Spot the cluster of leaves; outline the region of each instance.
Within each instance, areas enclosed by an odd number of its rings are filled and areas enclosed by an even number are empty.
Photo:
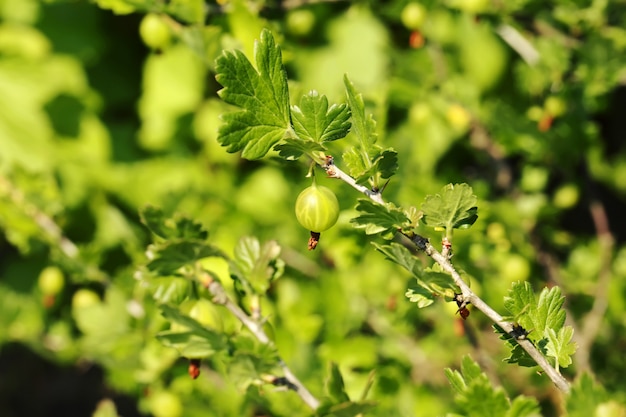
[[[150,286],[154,299],[159,303],[164,316],[168,321],[181,325],[189,331],[166,331],[158,335],[159,340],[166,345],[176,347],[182,356],[190,358],[208,358],[219,352],[238,351],[227,345],[226,335],[229,343],[237,344],[237,339],[230,334],[221,334],[203,325],[180,310],[181,303],[186,299],[200,297],[198,286],[202,284],[202,277],[217,277],[216,273],[202,266],[202,259],[218,257],[228,262],[230,275],[241,287],[243,294],[252,295],[264,294],[272,280],[280,276],[282,265],[278,257],[281,249],[271,241],[262,246],[255,238],[242,238],[235,250],[235,255],[232,260],[223,252],[208,241],[208,234],[200,224],[188,218],[170,219],[159,209],[148,207],[141,212],[142,220],[156,240],[148,249],[150,260],[145,266],[149,274],[145,279]],[[264,358],[259,355],[253,367],[261,374],[270,371],[265,363],[273,361],[275,366],[276,361],[274,357]],[[256,357],[250,353],[250,359]],[[220,316],[226,314],[225,310]],[[249,335],[244,337],[250,339]]]
[[[327,143],[344,138],[352,128],[358,143],[343,154],[343,159],[357,182],[368,181],[372,189],[381,189],[381,180],[390,178],[397,170],[397,153],[391,148],[384,149],[376,144],[375,124],[370,114],[366,115],[363,99],[345,75],[344,80],[346,91],[347,103],[329,105],[327,97],[313,90],[300,99],[299,105],[291,107],[286,73],[283,65],[281,52],[269,30],[264,30],[255,49],[255,68],[241,51],[227,52],[216,61],[217,80],[224,88],[218,93],[225,102],[240,107],[241,111],[224,114],[224,122],[219,131],[219,141],[230,152],[241,151],[242,158],[257,159],[264,157],[274,147],[284,159],[296,159],[304,154],[320,165],[326,161]]]
[[[539,347],[546,355],[554,359],[554,365],[556,369],[568,367],[572,362],[571,356],[575,353],[576,347],[572,341],[573,333],[573,327],[564,325],[566,313],[563,308],[564,300],[559,287],[554,287],[550,289],[544,288],[537,297],[528,282],[518,283],[513,284],[508,295],[505,299],[504,305],[514,319],[516,324],[514,334],[506,333],[496,327],[503,334],[502,339],[506,340],[513,346],[512,355],[506,360],[511,363],[518,363],[523,366],[535,366],[534,361],[514,341],[520,338],[527,338]]]
[[[456,405],[469,417],[487,416],[526,417],[539,415],[539,406],[536,400],[528,397],[518,396],[511,402],[507,397],[505,392],[500,388],[493,387],[489,379],[474,360],[467,356],[462,359],[460,372],[446,369],[446,375],[456,393]]]

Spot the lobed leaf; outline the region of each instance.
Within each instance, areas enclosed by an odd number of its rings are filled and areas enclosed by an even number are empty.
[[[407,248],[400,244],[393,242],[389,245],[381,245],[375,242],[370,243],[389,260],[401,266],[411,273],[413,276],[418,277],[421,275],[422,269],[421,261],[412,254]]]
[[[486,375],[482,371],[476,362],[467,356],[462,359],[461,372],[445,369],[446,376],[457,395],[455,401],[458,407],[465,416],[524,417],[540,417],[539,406],[534,398],[518,396],[511,402],[505,393],[500,387],[493,387]]]
[[[449,235],[453,229],[460,228],[468,228],[477,220],[477,198],[473,193],[472,187],[464,183],[462,184],[449,184],[443,188],[439,194],[428,196],[422,206],[422,210],[424,214],[423,219],[424,223],[432,227],[439,228],[444,228]]]
[[[244,286],[247,291],[256,294],[264,294],[270,286],[271,282],[281,276],[284,269],[284,263],[279,257],[281,249],[279,245],[274,241],[269,241],[262,245],[255,237],[243,237],[239,241],[234,250],[234,258],[230,263],[231,271],[234,275],[234,278],[239,280]]]
[[[536,399],[523,396],[518,396],[511,402],[510,407],[507,411],[504,417],[539,417],[541,416],[539,404],[538,406]]]
[[[558,367],[565,368],[572,364],[572,356],[575,352],[577,347],[575,343],[572,342],[574,331],[571,326],[566,326],[559,329],[558,333],[552,328],[546,328],[546,336],[548,340],[546,347],[547,355],[554,358]]]
[[[526,281],[513,283],[508,294],[504,299],[504,306],[511,314],[519,324],[527,330],[534,330],[534,321],[528,312],[536,310],[537,302],[535,295],[529,282]]]
[[[158,246],[154,252],[154,259],[147,264],[149,270],[163,276],[167,276],[176,274],[180,268],[192,264],[201,259],[212,256],[225,257],[225,255],[221,250],[206,242],[194,240],[184,240],[169,242]]]
[[[336,140],[346,136],[351,126],[349,107],[345,104],[334,104],[329,107],[327,97],[319,94],[314,90],[301,98],[299,106],[292,106],[292,114],[294,130],[300,139],[319,143]]]
[[[147,206],[140,210],[140,218],[142,223],[154,234],[159,237],[164,239],[179,238],[204,239],[208,239],[208,232],[204,230],[202,224],[186,217],[170,218],[166,216],[162,209],[151,206]]]
[[[544,288],[539,296],[536,313],[533,318],[537,331],[543,333],[544,330],[549,328],[558,331],[563,327],[565,320],[566,312],[562,307],[564,303],[564,296],[561,295],[561,291],[559,287],[553,287],[549,289]]]
[[[405,294],[409,301],[415,303],[418,308],[424,308],[429,306],[434,303],[435,298],[432,292],[426,289],[423,285],[419,285],[419,283],[414,283],[416,284],[409,285]]]
[[[367,234],[392,234],[410,222],[402,210],[389,203],[383,205],[375,203],[368,199],[359,199],[356,208],[359,214],[356,218],[351,219],[351,223],[355,225],[355,227],[364,229]]]
[[[260,41],[255,43],[256,70],[242,51],[225,52],[216,62],[216,79],[224,88],[217,92],[225,102],[243,108],[239,111],[223,115],[224,124],[219,128],[218,141],[230,152],[242,151],[242,157],[248,159],[258,159],[263,157],[276,143],[280,141],[291,128],[287,77],[282,62],[282,53],[268,29],[261,33]]]
[[[597,412],[602,404],[611,398],[603,387],[595,381],[591,375],[583,373],[572,386],[571,392],[567,399],[566,405],[567,417],[583,417],[601,415]]]

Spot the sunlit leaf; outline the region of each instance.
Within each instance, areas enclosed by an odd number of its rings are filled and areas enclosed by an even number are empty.
[[[469,227],[477,220],[477,198],[473,193],[472,188],[466,184],[449,184],[442,189],[439,194],[428,196],[422,206],[422,210],[424,214],[423,220],[425,224],[435,228],[444,228],[450,233],[452,229]]]
[[[249,159],[260,159],[278,142],[282,139],[291,127],[287,78],[282,62],[282,54],[269,30],[264,30],[261,34],[261,39],[256,44],[255,51],[256,69],[241,51],[225,52],[216,62],[216,79],[224,88],[218,93],[225,102],[239,107],[243,110],[223,115],[224,124],[220,127],[218,140],[230,152],[242,151],[242,157]]]
[[[577,346],[572,341],[574,331],[571,326],[565,326],[556,331],[552,328],[547,328],[546,331],[548,342],[546,346],[547,355],[555,358],[558,367],[565,368],[572,364],[572,356],[576,351]]]
[[[378,204],[368,199],[359,199],[356,208],[360,215],[350,220],[356,227],[365,229],[367,234],[375,234],[380,233],[393,235],[394,232],[401,228],[410,221],[406,216],[403,211],[389,203],[384,205]]]
[[[349,130],[351,125],[350,120],[350,112],[347,104],[334,104],[329,107],[328,100],[325,95],[319,95],[316,91],[312,91],[302,97],[298,106],[292,106],[292,113],[294,130],[301,139],[321,143],[319,142],[333,141],[345,137]]]

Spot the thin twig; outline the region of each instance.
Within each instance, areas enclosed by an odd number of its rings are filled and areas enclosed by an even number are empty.
[[[53,219],[43,212],[33,204],[29,202],[23,192],[14,186],[14,184],[7,178],[2,176],[0,179],[0,194],[6,194],[16,207],[20,208],[24,213],[34,220],[37,225],[51,241],[56,242],[64,255],[71,259],[75,259],[79,251],[76,245],[70,240],[64,236],[60,227],[55,223]]]
[[[594,302],[592,308],[582,321],[581,330],[581,336],[578,340],[578,348],[576,358],[576,364],[579,372],[589,371],[590,367],[589,359],[591,347],[601,327],[603,317],[608,307],[608,292],[612,275],[611,268],[613,253],[614,240],[609,228],[608,217],[602,202],[595,200],[591,202],[589,209],[592,217],[600,247],[601,262],[599,274],[594,296]]]
[[[456,285],[461,289],[462,295],[466,303],[470,303],[484,314],[506,332],[510,334],[514,331],[513,323],[504,320],[502,316],[494,310],[472,291],[459,274],[451,263],[449,259],[445,257],[434,248],[427,239],[419,237],[423,240],[415,244],[421,249],[451,275]],[[570,391],[570,386],[567,380],[554,368],[550,364],[546,359],[530,340],[518,338],[516,341],[533,359],[537,364],[548,376],[559,389],[566,393]],[[413,238],[414,243],[416,238]]]
[[[372,190],[362,185],[357,183],[355,179],[337,167],[334,163],[332,158],[328,158],[326,164],[321,165],[326,172],[329,177],[339,179],[345,182],[354,188],[361,193],[367,196],[374,201],[380,204],[384,204],[381,193]]]
[[[207,286],[209,291],[213,297],[213,301],[224,306],[262,343],[268,345],[274,345],[263,329],[262,323],[253,319],[235,303],[231,300],[221,284],[217,280],[210,279]],[[299,379],[295,376],[286,363],[279,357],[278,363],[282,370],[284,375],[290,383],[289,387],[294,390],[309,407],[314,410],[318,408],[320,403],[318,399],[312,395]]]
[[[510,334],[514,331],[513,323],[507,321],[472,291],[453,266],[448,257],[443,255],[434,248],[427,239],[420,236],[415,236],[410,239],[417,248],[423,251],[451,275],[456,285],[461,289],[463,299],[466,304],[471,304],[484,314],[506,332]],[[516,341],[533,359],[537,364],[548,376],[556,386],[556,387],[567,394],[570,390],[570,386],[567,380],[554,368],[550,364],[546,359],[530,340],[517,337]],[[363,190],[359,187],[355,187],[355,181],[347,174],[337,167],[332,162],[332,158],[329,158],[330,163],[322,165],[330,177],[341,179],[360,191],[374,201],[383,204],[384,202],[380,193],[375,193],[367,189]]]
[[[540,54],[534,46],[515,28],[507,24],[502,24],[496,29],[496,33],[514,50],[517,52],[528,65],[533,66],[537,64],[540,58]]]

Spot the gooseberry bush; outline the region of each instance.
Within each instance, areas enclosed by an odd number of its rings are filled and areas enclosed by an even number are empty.
[[[449,1],[335,2],[262,2],[182,0],[97,0],[92,3],[6,1],[0,35],[0,90],[0,228],[0,369],[15,385],[0,384],[0,415],[189,416],[422,416],[618,416],[624,414],[623,311],[626,271],[619,208],[625,192],[621,113],[626,64],[626,13],[615,3]],[[79,381],[68,396],[58,395],[56,375],[69,369]]]

